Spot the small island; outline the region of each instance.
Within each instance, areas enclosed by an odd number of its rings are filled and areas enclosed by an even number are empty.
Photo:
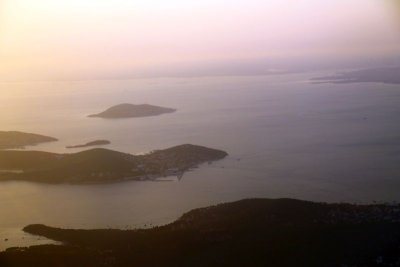
[[[92,141],[85,144],[69,146],[66,146],[67,149],[76,148],[82,148],[94,146],[100,146],[107,145],[111,144],[111,142],[107,140],[94,140],[96,141]]]
[[[93,183],[108,183],[129,180],[155,180],[158,178],[169,176],[182,176],[187,171],[202,163],[216,161],[224,158],[228,155],[225,151],[189,144],[185,144],[161,150],[156,150],[144,155],[134,155],[106,149],[102,148],[98,148],[70,154],[59,154],[47,152],[35,151],[0,151],[0,170],[7,170],[0,173],[0,181],[13,180],[27,181],[47,183],[74,183],[78,184]]]
[[[51,137],[37,134],[20,132],[18,131],[0,131],[0,149],[15,149],[19,148],[21,149],[26,147],[24,146],[31,146],[36,145],[47,142],[50,142],[59,141],[55,138]]]
[[[124,104],[120,104],[109,108],[101,113],[89,115],[88,117],[96,117],[109,119],[128,118],[135,118],[142,117],[155,116],[163,114],[175,112],[176,109],[157,106],[146,104],[141,104],[137,105],[125,103]]]
[[[8,266],[39,266],[43,267],[58,266],[72,267],[79,266],[96,267],[100,266],[121,267],[130,266],[155,267],[192,266],[197,267],[210,266],[221,267],[244,266],[265,266],[286,267],[301,266],[314,267],[329,266],[333,267],[350,266],[399,266],[400,258],[400,205],[363,205],[318,203],[289,199],[249,199],[190,211],[171,224],[150,229],[125,230],[111,229],[76,230],[55,228],[42,225],[30,225],[24,228],[25,232],[62,242],[62,245],[43,245],[26,248],[10,248],[0,254],[0,262]]]

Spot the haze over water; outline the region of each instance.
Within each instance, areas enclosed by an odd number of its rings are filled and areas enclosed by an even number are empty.
[[[22,182],[0,182],[0,228],[11,238],[10,243],[0,242],[0,246],[42,242],[21,234],[19,230],[28,224],[38,223],[67,228],[125,228],[144,227],[171,222],[190,209],[218,203],[256,197],[275,198],[284,197],[333,202],[345,202],[399,201],[400,173],[398,168],[400,146],[398,117],[400,113],[400,93],[398,86],[372,83],[346,84],[310,84],[309,78],[323,75],[322,72],[290,75],[264,76],[146,79],[120,81],[35,82],[1,84],[17,92],[11,99],[1,95],[4,111],[0,115],[3,128],[43,134],[56,137],[61,141],[27,148],[68,154],[78,149],[64,149],[66,145],[78,144],[97,139],[108,139],[113,143],[106,148],[137,154],[185,143],[197,144],[224,150],[230,154],[228,158],[186,173],[180,181],[171,176],[171,181],[155,182],[129,182],[101,185],[50,185]],[[115,104],[124,102],[152,104],[176,108],[178,112],[155,117],[113,120],[85,117]],[[28,95],[24,93],[29,87],[37,93]]]

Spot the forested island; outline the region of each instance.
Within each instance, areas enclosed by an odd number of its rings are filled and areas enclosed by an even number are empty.
[[[144,117],[161,115],[162,114],[175,112],[177,110],[175,109],[145,104],[133,105],[135,104],[123,103],[125,104],[120,104],[109,108],[101,113],[89,115],[88,117],[96,117],[109,119],[126,118]]]
[[[262,267],[267,266],[282,267],[305,266],[309,267],[376,266],[400,266],[400,205],[363,205],[318,203],[288,199],[252,199],[193,210],[185,214],[178,220],[168,225],[145,230],[71,230],[55,228],[42,225],[31,225],[24,228],[27,233],[43,236],[63,243],[63,245],[44,245],[25,248],[11,248],[0,254],[0,265],[9,267],[32,266],[48,267],[53,266],[73,267],[78,266],[95,267],[104,266],[117,267],[128,266],[157,267],[188,266],[196,267],[213,266],[223,267],[240,266]]]
[[[84,144],[70,146],[66,146],[67,149],[76,148],[82,148],[94,146],[101,146],[111,144],[111,142],[107,140],[96,140],[94,141],[88,142]]]
[[[134,155],[101,148],[97,148],[76,153],[66,154],[60,154],[37,151],[0,151],[0,174],[0,181],[13,180],[30,181],[48,183],[99,183],[114,182],[126,180],[150,180],[165,176],[170,176],[174,175],[179,176],[184,172],[202,163],[222,159],[228,155],[225,151],[218,150],[196,145],[186,144],[160,150],[156,150],[144,155]]]
[[[335,75],[322,77],[313,78],[312,81],[316,83],[348,83],[371,82],[379,83],[396,84],[400,84],[400,67],[386,67],[382,68],[367,69],[352,71],[339,73]]]
[[[10,149],[23,148],[26,146],[31,146],[36,145],[41,143],[59,141],[55,138],[51,137],[37,134],[20,132],[18,131],[0,131],[0,149]]]

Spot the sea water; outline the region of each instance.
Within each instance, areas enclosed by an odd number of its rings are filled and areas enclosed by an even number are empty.
[[[166,181],[130,181],[112,184],[90,185],[53,185],[24,182],[0,182],[0,250],[13,246],[24,246],[44,243],[49,241],[21,233],[21,229],[28,224],[37,223],[66,228],[119,228],[123,229],[142,228],[169,223],[191,209],[246,198],[295,198],[314,201],[367,203],[400,201],[400,86],[376,83],[330,84],[312,84],[309,79],[324,74],[316,73],[264,76],[162,78],[128,80],[4,82],[0,84],[0,130],[15,130],[57,137],[60,141],[25,148],[27,149],[64,153],[78,152],[83,149],[66,149],[65,146],[81,144],[98,139],[110,140],[111,144],[105,148],[136,154],[186,143],[196,144],[227,151],[229,155],[226,159],[205,165],[184,174],[181,180],[172,177]],[[109,107],[120,103],[147,104],[176,108],[177,112],[154,117],[109,120],[98,118],[88,118],[87,115],[100,112]]]

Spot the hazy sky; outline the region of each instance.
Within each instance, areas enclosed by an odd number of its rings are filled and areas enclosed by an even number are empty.
[[[200,0],[31,0],[0,0],[0,79],[47,79],[69,77],[85,77],[122,72],[138,74],[175,68],[233,61],[274,60],[293,58],[316,58],[333,59],[355,57],[400,55],[400,17],[397,0]]]

